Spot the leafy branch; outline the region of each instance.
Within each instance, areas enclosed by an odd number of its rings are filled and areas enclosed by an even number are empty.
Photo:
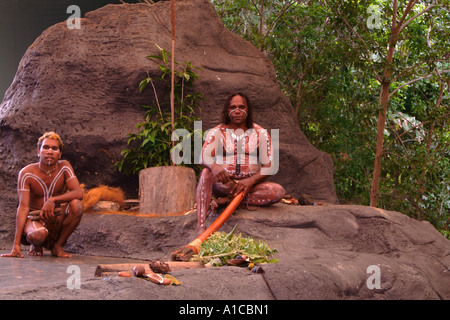
[[[189,62],[183,61],[182,65],[178,62],[175,62],[177,66],[183,66],[180,70],[173,71],[177,78],[174,81],[174,94],[176,117],[174,120],[170,108],[165,107],[168,103],[160,99],[156,90],[155,81],[166,83],[169,90],[171,90],[170,77],[172,70],[169,65],[169,61],[171,54],[166,50],[157,46],[160,51],[158,55],[151,55],[146,58],[159,60],[158,68],[161,72],[160,77],[153,78],[148,74],[139,84],[139,92],[143,92],[150,83],[155,97],[153,104],[141,106],[145,111],[145,121],[137,124],[136,127],[139,131],[137,134],[133,133],[128,134],[127,142],[128,148],[121,150],[122,160],[115,164],[117,170],[128,175],[134,175],[138,174],[140,170],[150,167],[159,166],[167,166],[171,165],[171,157],[172,151],[178,146],[173,146],[172,136],[175,134],[171,128],[173,123],[175,129],[183,129],[190,133],[183,139],[191,138],[189,137],[194,134],[194,121],[201,120],[193,114],[200,108],[198,103],[205,98],[200,92],[189,93],[186,87],[192,87],[194,82],[199,76],[193,71],[200,68],[195,67]]]

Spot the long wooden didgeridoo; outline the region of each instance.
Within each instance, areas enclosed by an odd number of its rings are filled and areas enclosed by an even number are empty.
[[[233,199],[225,209],[215,221],[200,235],[194,240],[187,245],[183,247],[178,249],[171,253],[171,261],[189,261],[193,254],[198,254],[200,249],[200,245],[211,235],[221,227],[229,217],[233,214],[235,210],[244,198],[243,196],[243,192],[241,192],[233,198]]]

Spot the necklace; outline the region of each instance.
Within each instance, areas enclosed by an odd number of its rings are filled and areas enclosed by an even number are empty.
[[[55,166],[54,168],[50,170],[46,170],[42,168],[41,167],[39,163],[39,168],[43,171],[50,177],[52,173],[56,170],[57,167]]]

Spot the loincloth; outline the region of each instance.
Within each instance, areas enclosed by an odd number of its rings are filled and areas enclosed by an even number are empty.
[[[27,217],[29,219],[32,221],[36,221],[40,222],[48,233],[48,234],[44,242],[41,246],[42,246],[48,249],[52,249],[54,244],[59,237],[60,231],[57,225],[56,221],[56,217],[64,214],[66,210],[64,210],[61,208],[55,208],[54,213],[54,217],[50,219],[41,219],[40,214],[41,210],[30,211]],[[24,245],[32,245],[27,240],[27,235],[23,234],[20,242]]]

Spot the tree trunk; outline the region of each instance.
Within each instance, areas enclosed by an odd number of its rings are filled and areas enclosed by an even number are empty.
[[[139,190],[140,214],[166,214],[179,213],[193,208],[195,203],[196,183],[197,183],[194,170],[191,168],[176,166],[162,166],[160,167],[154,167],[141,170],[139,174]]]
[[[379,185],[381,173],[381,165],[384,148],[383,143],[386,118],[389,99],[389,93],[393,66],[392,65],[396,44],[400,30],[400,26],[396,24],[396,15],[394,15],[391,30],[391,34],[389,40],[388,51],[386,56],[386,60],[383,75],[381,82],[380,105],[377,128],[377,140],[373,174],[370,195],[370,206],[375,207],[377,206],[379,195]]]
[[[175,64],[175,48],[176,26],[176,19],[175,4],[175,0],[171,0],[170,3],[171,26],[171,37],[172,41],[171,60],[171,92],[170,96],[171,114],[171,128],[173,133],[175,129],[175,115],[174,111],[175,109],[174,102],[175,70],[174,72]],[[172,148],[174,148],[174,142],[172,139]],[[172,167],[174,164],[172,161]]]
[[[381,174],[381,165],[383,154],[383,145],[385,125],[386,120],[389,91],[390,82],[388,81],[382,85],[381,94],[381,108],[379,112],[378,118],[377,135],[377,139],[375,157],[374,166],[370,196],[370,206],[374,207],[378,206],[377,205],[379,194],[379,182]]]

